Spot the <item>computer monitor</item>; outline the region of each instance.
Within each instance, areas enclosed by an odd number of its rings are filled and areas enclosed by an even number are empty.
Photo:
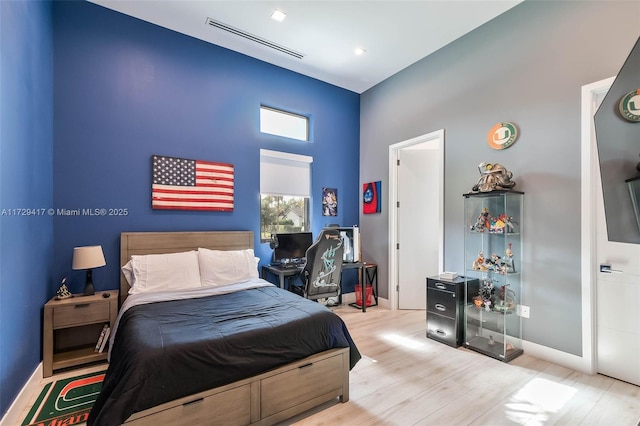
[[[274,235],[277,240],[277,246],[274,250],[273,259],[274,263],[302,262],[305,257],[307,249],[313,244],[312,232],[300,232],[298,233],[279,233]]]

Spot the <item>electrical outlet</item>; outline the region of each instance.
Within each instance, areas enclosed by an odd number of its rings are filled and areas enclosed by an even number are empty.
[[[530,307],[523,305],[517,305],[517,315],[522,317],[525,318],[529,318],[530,316]]]

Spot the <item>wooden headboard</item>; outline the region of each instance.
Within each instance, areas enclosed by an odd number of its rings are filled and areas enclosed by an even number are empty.
[[[216,250],[233,250],[254,249],[254,231],[203,231],[200,232],[121,232],[120,251],[120,267],[124,266],[130,259],[132,255],[137,255],[171,253],[196,250],[200,247]],[[128,295],[129,284],[121,271],[120,278],[120,307]]]

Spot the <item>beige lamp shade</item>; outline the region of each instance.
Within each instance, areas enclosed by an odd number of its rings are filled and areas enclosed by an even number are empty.
[[[88,296],[93,295],[95,292],[92,277],[92,268],[100,267],[106,265],[106,263],[103,252],[102,247],[98,245],[94,246],[75,247],[72,264],[72,269],[77,270],[82,269],[86,269],[86,280],[83,295]]]
[[[76,270],[85,269],[89,269],[97,267],[105,266],[106,264],[102,248],[100,245],[93,246],[75,247],[74,250],[72,265],[72,269]]]

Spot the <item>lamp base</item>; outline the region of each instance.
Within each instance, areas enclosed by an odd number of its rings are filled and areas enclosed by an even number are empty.
[[[85,296],[95,295],[95,291],[94,286],[92,280],[92,271],[91,269],[87,269],[85,286],[83,294]]]

